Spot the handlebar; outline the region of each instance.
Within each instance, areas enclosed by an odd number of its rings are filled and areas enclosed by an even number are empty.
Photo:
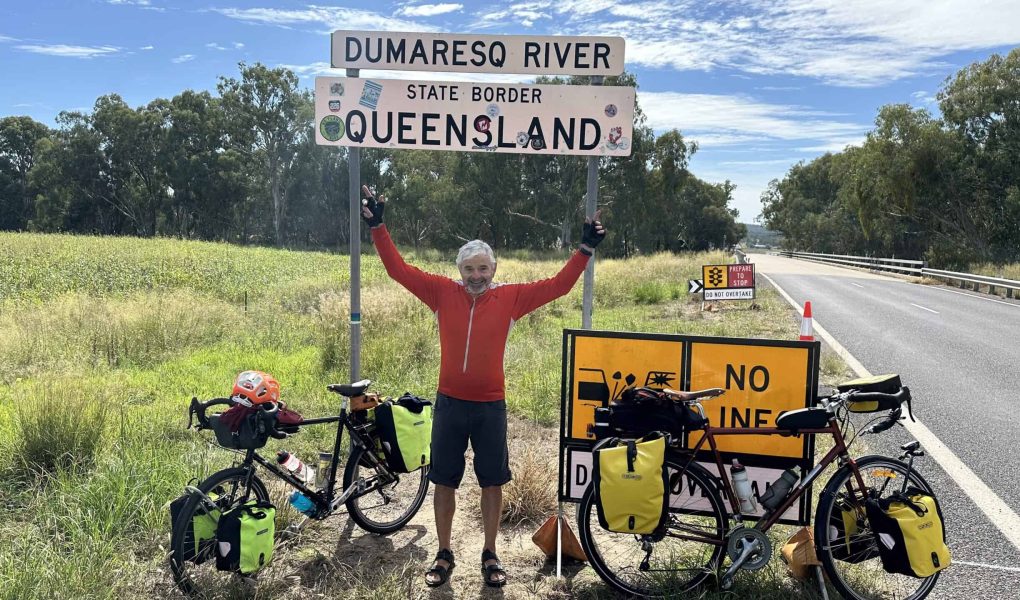
[[[232,402],[228,399],[224,398],[215,398],[206,402],[200,402],[197,397],[193,397],[189,407],[189,416],[188,429],[192,429],[195,416],[198,420],[198,425],[194,427],[199,430],[206,429],[210,429],[211,425],[206,414],[206,410],[213,406],[222,405],[231,406]]]

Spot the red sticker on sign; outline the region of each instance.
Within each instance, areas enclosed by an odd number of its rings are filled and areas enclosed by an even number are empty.
[[[728,266],[728,287],[733,288],[754,288],[754,264],[734,264]]]

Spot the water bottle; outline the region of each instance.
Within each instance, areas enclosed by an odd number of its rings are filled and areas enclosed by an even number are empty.
[[[313,485],[315,478],[314,469],[304,464],[297,456],[285,451],[279,451],[277,457],[277,462],[282,466],[292,473],[295,477],[306,485]]]
[[[790,491],[800,478],[799,467],[796,466],[783,472],[780,478],[777,480],[761,495],[760,500],[763,506],[770,511],[776,509],[785,499]]]
[[[330,474],[330,469],[332,462],[332,453],[323,451],[319,452],[317,475],[316,480],[316,485],[317,489],[324,489],[328,483]]]
[[[738,459],[733,459],[730,471],[734,490],[739,502],[740,509],[742,513],[751,513],[755,511],[756,507],[752,491],[751,485],[748,479],[745,467],[739,463]]]
[[[290,502],[293,507],[301,513],[311,517],[315,515],[317,510],[312,500],[299,491],[294,491],[290,497]]]

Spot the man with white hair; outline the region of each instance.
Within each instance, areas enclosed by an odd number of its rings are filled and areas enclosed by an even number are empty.
[[[362,215],[370,227],[375,247],[389,275],[426,304],[436,314],[440,332],[441,361],[432,435],[430,480],[435,484],[434,504],[439,550],[426,576],[426,584],[433,588],[444,584],[455,564],[450,542],[456,494],[465,469],[465,454],[469,441],[474,451],[474,469],[480,487],[484,535],[481,569],[486,586],[501,587],[508,578],[495,552],[502,507],[502,486],[510,481],[503,362],[507,338],[514,322],[543,305],[570,292],[605,233],[597,211],[593,220],[585,219],[581,244],[558,274],[548,279],[522,284],[493,284],[497,263],[491,247],[481,240],[470,241],[461,248],[456,259],[461,281],[422,271],[404,262],[382,222],[386,199],[381,194],[377,200],[368,186],[364,186]]]

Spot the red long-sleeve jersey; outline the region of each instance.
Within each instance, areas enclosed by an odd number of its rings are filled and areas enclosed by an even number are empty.
[[[436,315],[440,333],[441,360],[438,389],[442,394],[463,400],[478,401],[492,401],[505,399],[505,385],[503,365],[507,339],[514,322],[535,309],[569,292],[586,267],[589,257],[577,250],[556,276],[538,281],[519,284],[490,284],[490,288],[478,297],[472,297],[460,282],[447,277],[424,272],[406,263],[400,255],[384,225],[371,230],[376,249],[389,275],[427,305]]]

